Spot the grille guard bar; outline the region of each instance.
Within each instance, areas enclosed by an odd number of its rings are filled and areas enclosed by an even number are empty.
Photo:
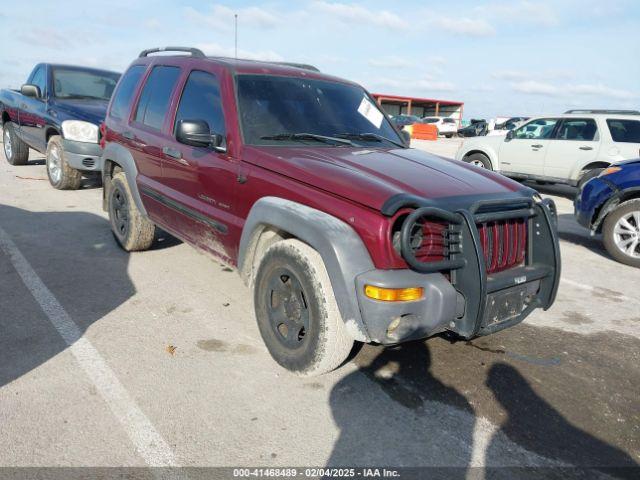
[[[464,338],[488,334],[520,322],[536,308],[548,309],[554,302],[559,284],[561,268],[560,252],[557,231],[557,212],[554,202],[548,198],[537,202],[532,196],[496,200],[482,200],[475,203],[469,208],[460,208],[454,212],[431,206],[419,207],[406,218],[401,228],[401,254],[411,268],[421,273],[449,271],[451,275],[451,282],[465,300],[465,310],[462,316],[453,321],[450,330]],[[489,221],[502,220],[510,218],[527,218],[529,222],[526,259],[524,266],[488,275],[477,224]],[[422,217],[449,222],[449,235],[456,235],[451,243],[458,243],[461,248],[451,249],[449,259],[436,262],[420,262],[414,256],[411,247],[410,236],[413,225]],[[535,298],[528,308],[509,321],[498,325],[486,325],[485,320],[487,294],[509,285],[515,285],[533,280],[540,280],[540,288]]]
[[[421,273],[432,273],[447,270],[453,270],[464,267],[467,263],[466,259],[462,258],[455,258],[434,262],[422,262],[416,259],[411,247],[411,231],[418,220],[425,217],[441,220],[449,223],[449,235],[453,234],[458,235],[464,219],[460,214],[433,207],[423,207],[415,210],[407,217],[403,223],[401,231],[401,253],[403,258],[411,268]]]

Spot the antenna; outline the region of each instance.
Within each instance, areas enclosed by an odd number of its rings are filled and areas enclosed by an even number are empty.
[[[235,59],[237,59],[237,55],[238,49],[237,50],[238,38],[238,16],[237,12],[234,16],[235,24]]]

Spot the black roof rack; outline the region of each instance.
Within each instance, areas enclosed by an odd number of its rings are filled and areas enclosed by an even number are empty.
[[[299,63],[291,62],[275,61],[263,60],[240,58],[227,57],[219,56],[210,56],[209,58],[215,60],[222,61],[230,63],[237,62],[247,62],[264,64],[275,65],[279,65],[286,66],[303,69],[316,72],[321,72],[318,68],[312,65],[308,64]]]
[[[609,114],[640,115],[640,111],[636,110],[620,110],[598,109],[573,109],[565,112],[565,114]]]
[[[139,58],[142,57],[146,57],[152,53],[165,52],[169,52],[173,51],[178,52],[185,52],[190,53],[192,57],[201,58],[206,58],[205,54],[199,49],[195,48],[183,47],[178,47],[172,46],[170,47],[163,47],[155,48],[144,50],[139,54]]]

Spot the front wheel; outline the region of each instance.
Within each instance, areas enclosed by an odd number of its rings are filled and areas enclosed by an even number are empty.
[[[61,190],[76,190],[81,187],[82,173],[78,170],[71,167],[66,160],[64,149],[59,135],[53,135],[49,140],[47,144],[46,157],[46,165],[48,177],[51,185],[55,188]]]
[[[587,183],[590,180],[598,176],[605,169],[603,168],[596,168],[588,170],[582,174],[579,180],[577,185],[578,189],[581,189],[583,185]]]
[[[483,154],[479,153],[475,153],[463,158],[466,162],[477,167],[492,170],[491,163],[488,157]]]
[[[108,212],[112,232],[119,245],[126,251],[138,251],[150,249],[155,235],[155,225],[143,215],[137,207],[133,198],[124,171],[119,171],[113,175],[107,192]]]
[[[640,268],[640,199],[635,199],[623,203],[606,216],[603,227],[603,239],[605,247],[611,256],[618,261],[624,264]]]
[[[291,239],[275,243],[268,249],[260,263],[254,284],[254,304],[258,326],[262,337],[271,355],[278,364],[297,374],[307,376],[323,374],[340,366],[348,356],[353,346],[354,341],[347,332],[338,308],[327,271],[319,253],[299,240]]]

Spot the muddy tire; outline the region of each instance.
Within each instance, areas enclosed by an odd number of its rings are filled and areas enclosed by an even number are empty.
[[[153,242],[155,234],[155,225],[141,213],[137,207],[133,198],[124,171],[119,171],[112,176],[107,195],[107,209],[113,235],[120,246],[126,251],[140,251],[149,249]]]
[[[603,241],[606,249],[611,256],[618,261],[624,264],[640,268],[640,199],[634,199],[621,204],[613,211],[606,216],[603,226]]]
[[[346,330],[338,308],[328,274],[319,253],[299,240],[291,239],[275,243],[267,250],[260,263],[253,286],[255,312],[260,333],[272,357],[281,366],[301,376],[319,375],[333,370],[341,365],[349,355],[354,342]]]
[[[464,158],[464,161],[480,168],[484,168],[492,171],[492,166],[490,161],[488,157],[481,153],[474,153],[469,155]]]
[[[25,165],[28,163],[29,151],[29,147],[19,138],[15,132],[15,124],[12,122],[6,122],[3,127],[3,145],[5,157],[9,164],[18,166],[19,165]]]
[[[60,136],[54,135],[48,141],[46,153],[46,168],[50,184],[55,188],[59,190],[76,190],[81,187],[82,173],[78,170],[73,168],[68,165]]]

